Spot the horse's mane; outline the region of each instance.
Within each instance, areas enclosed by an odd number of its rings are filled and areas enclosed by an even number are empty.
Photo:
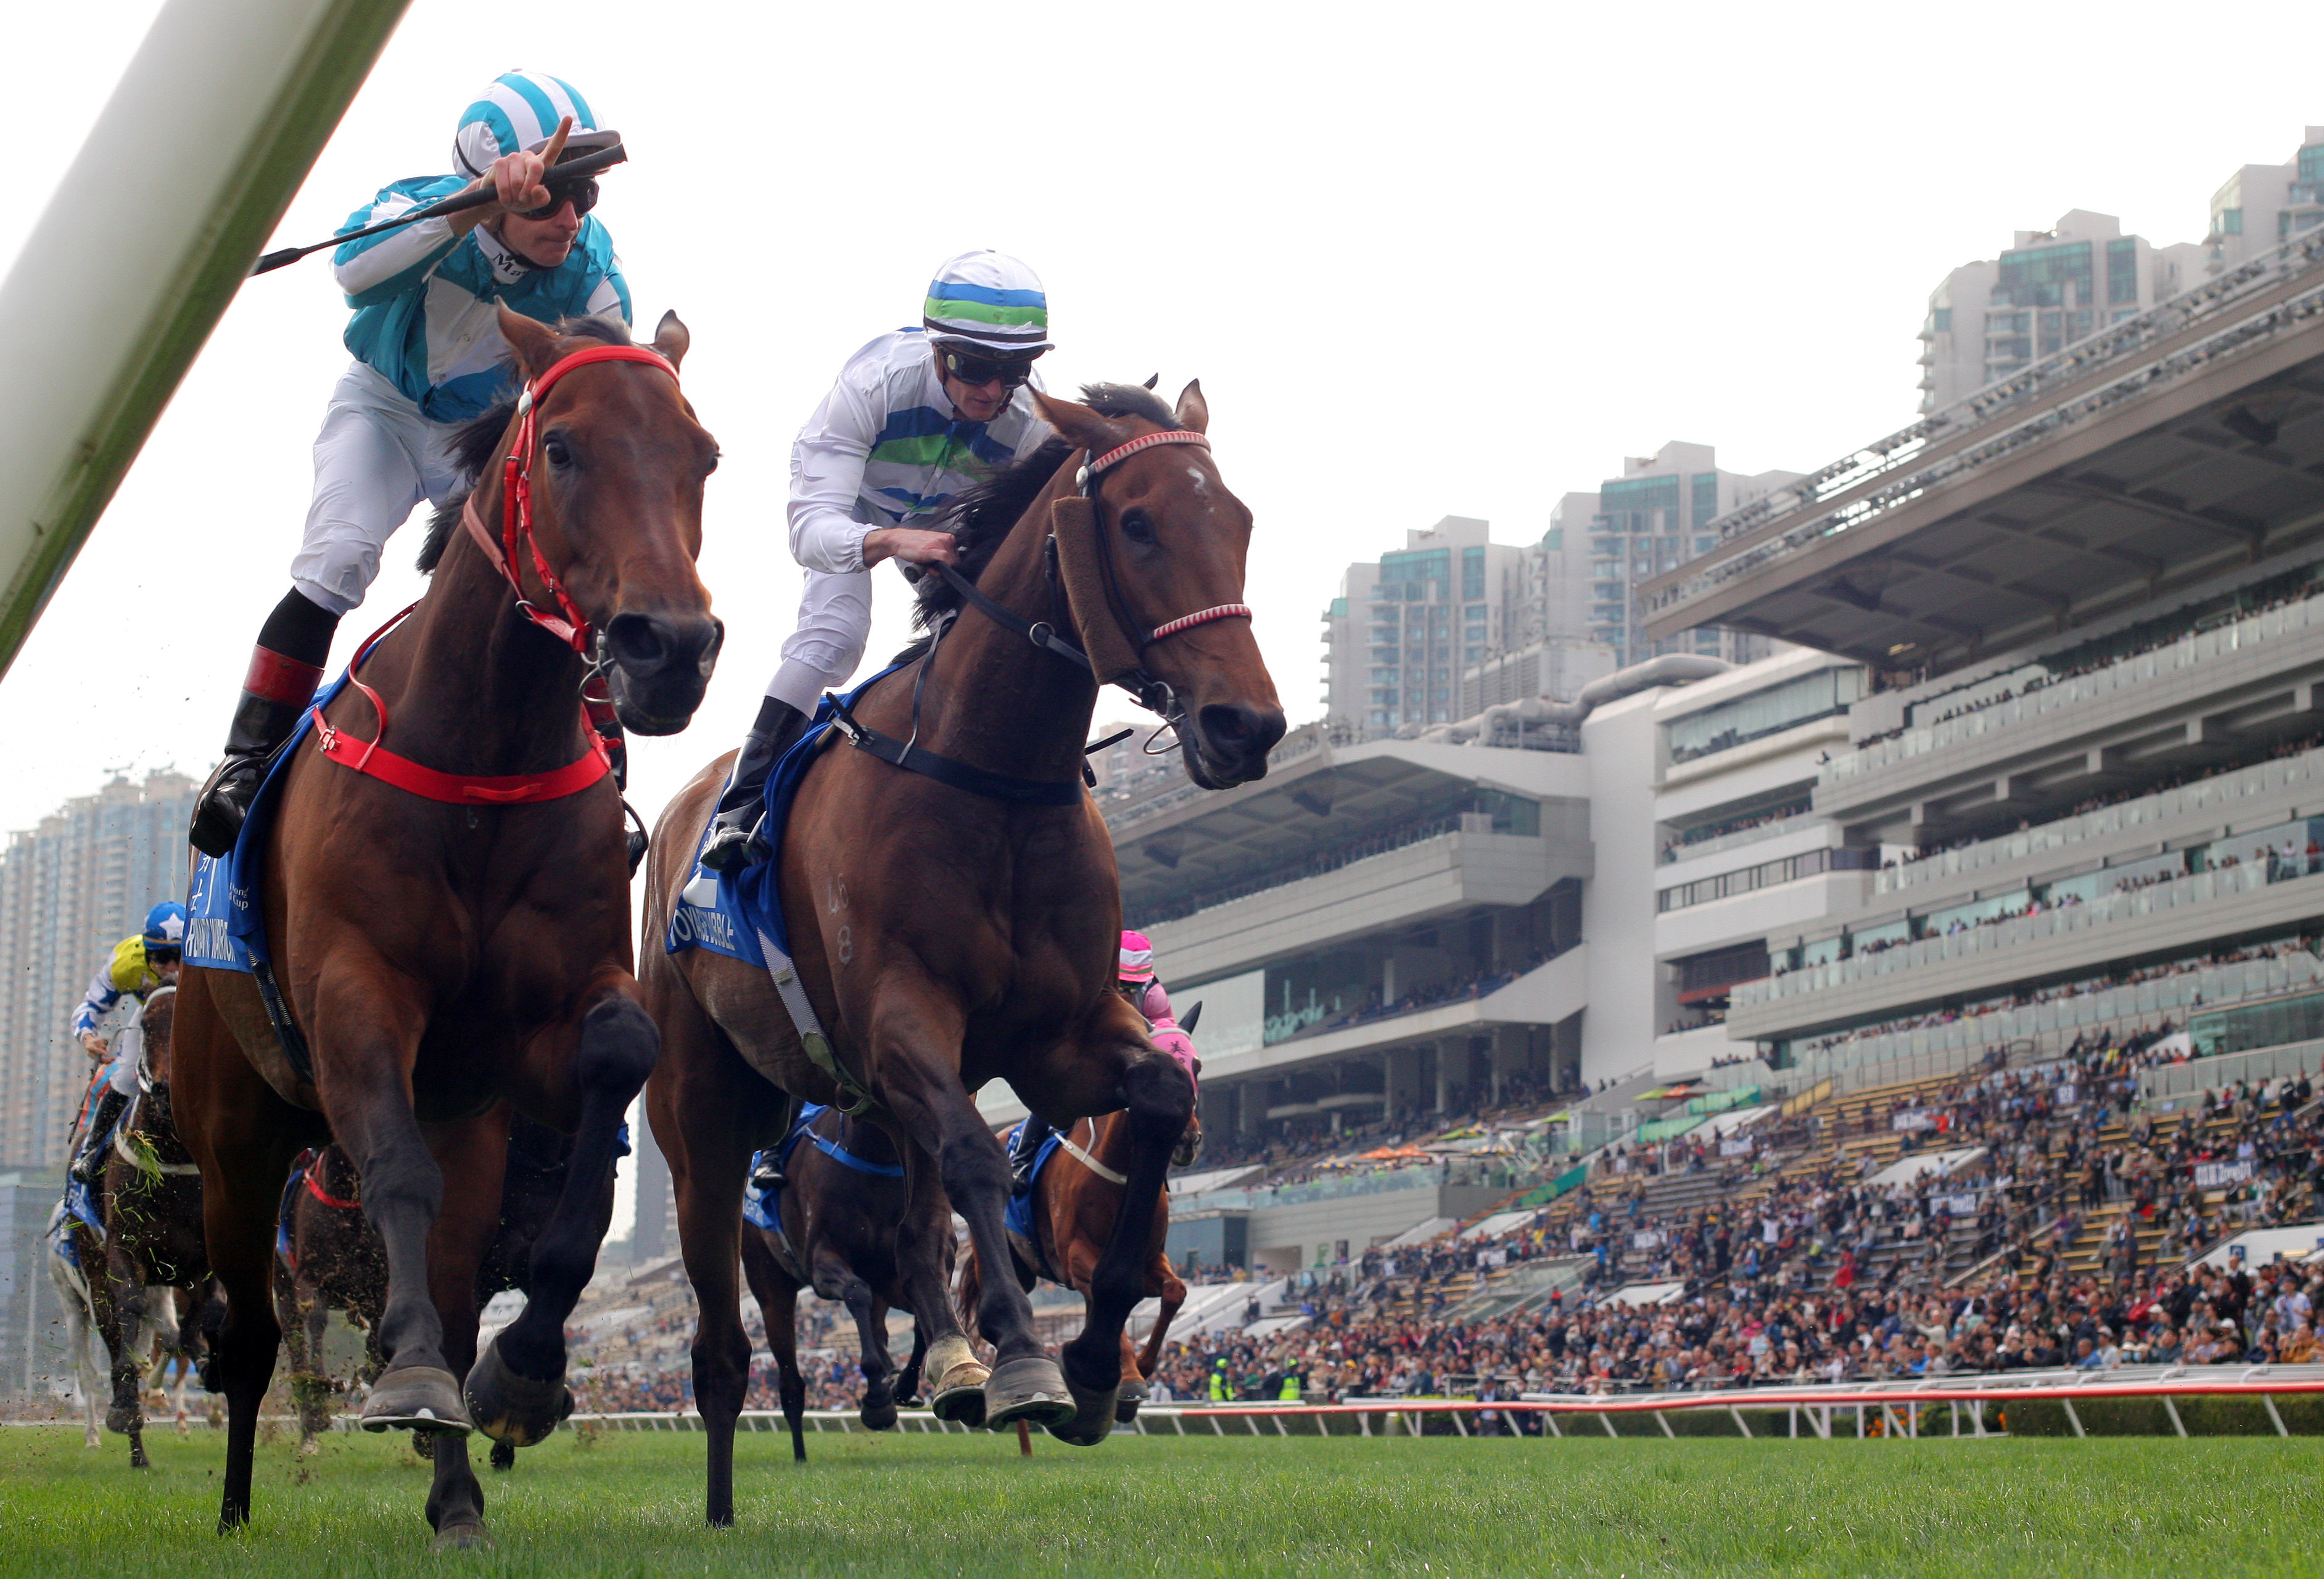
[[[1003,541],[1074,447],[1069,439],[1055,435],[1032,452],[1001,468],[986,480],[955,496],[936,529],[951,531],[959,542],[960,559],[956,568],[971,583],[976,582]],[[1150,389],[1137,385],[1100,383],[1082,386],[1083,402],[1109,420],[1138,418],[1169,430],[1182,427],[1172,411]],[[945,577],[923,572],[916,577],[915,627],[926,633],[961,605],[962,599]],[[923,654],[931,643],[925,634],[899,655],[895,662],[907,662]]]
[[[450,443],[452,458],[466,484],[431,515],[416,566],[422,573],[433,573],[457,525],[467,497],[506,433],[515,410],[516,397],[512,393],[458,429]],[[616,319],[586,316],[565,319],[551,327],[560,338],[589,339],[613,346],[632,345],[627,328]]]

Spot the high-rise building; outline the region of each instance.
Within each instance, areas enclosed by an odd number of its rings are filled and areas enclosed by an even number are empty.
[[[1582,557],[1586,596],[1581,606],[1587,623],[1577,633],[1613,649],[1618,667],[1628,667],[1667,651],[1694,652],[1740,664],[1769,656],[1775,649],[1765,637],[1707,627],[1659,642],[1647,637],[1637,586],[1716,545],[1711,522],[1797,479],[1800,474],[1777,470],[1748,476],[1718,468],[1713,447],[1673,441],[1650,457],[1625,458],[1622,476],[1603,482],[1595,494],[1566,494],[1553,514],[1552,533],[1565,546],[1563,572],[1571,586],[1574,577],[1573,558]],[[1550,606],[1571,608],[1570,594]]]
[[[2064,214],[2049,231],[2016,231],[2013,246],[1995,260],[1973,262],[1952,271],[1932,294],[1921,333],[1921,411],[1938,411],[2112,324],[2132,317],[2198,282],[2201,250],[2190,243],[2156,248],[2141,236],[2123,235],[2116,217],[2076,209]]]
[[[1524,604],[1526,549],[1489,541],[1488,522],[1449,515],[1427,530],[1408,531],[1406,549],[1348,568],[1341,594],[1326,612],[1327,717],[1370,735],[1457,720],[1462,671],[1507,650],[1510,630]]]
[[[71,800],[32,830],[14,834],[0,858],[0,965],[7,984],[0,995],[0,1159],[11,1166],[50,1167],[64,1157],[73,1111],[89,1079],[89,1059],[68,1033],[68,1017],[112,946],[140,928],[149,906],[162,899],[184,899],[187,871],[185,835],[197,784],[177,771],[163,770],[137,785],[118,778],[95,794]]]
[[[2222,185],[2211,198],[2209,227],[2201,247],[2206,272],[2216,274],[2236,267],[2324,224],[2324,126],[2309,126],[2294,158],[2280,165],[2246,165]]]

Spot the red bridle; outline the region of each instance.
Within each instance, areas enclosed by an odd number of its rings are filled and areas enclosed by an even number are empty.
[[[527,383],[517,402],[518,429],[503,466],[503,540],[496,541],[480,520],[473,491],[463,509],[462,523],[515,590],[519,613],[591,661],[594,630],[540,551],[532,529],[531,472],[539,407],[557,381],[580,367],[604,362],[637,362],[658,367],[677,381],[678,370],[659,353],[641,346],[595,346],[563,357]],[[531,602],[521,581],[519,556],[520,543],[530,557],[533,568],[563,615],[545,614]]]
[[[1159,446],[1186,444],[1210,448],[1206,434],[1185,429],[1165,429],[1130,439],[1090,459],[1077,475],[1076,483],[1084,497],[1094,499],[1094,481],[1102,474],[1135,454]],[[1248,604],[1237,603],[1211,607],[1166,623],[1140,634],[1132,621],[1131,633],[1140,653],[1155,642],[1219,619],[1253,617]]]

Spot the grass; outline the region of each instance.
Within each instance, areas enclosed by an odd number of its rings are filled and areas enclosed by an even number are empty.
[[[336,1435],[319,1459],[298,1461],[286,1440],[260,1447],[254,1528],[225,1541],[212,1533],[223,1446],[217,1434],[152,1434],[152,1470],[132,1473],[118,1438],[88,1451],[76,1428],[0,1430],[0,1574],[159,1574],[258,1579],[425,1572],[575,1575],[908,1574],[1244,1575],[1375,1572],[1427,1575],[1567,1574],[2314,1574],[2314,1509],[2324,1442],[2256,1438],[1821,1442],[1117,1438],[1086,1452],[1037,1437],[1034,1457],[1020,1460],[1013,1436],[821,1436],[800,1469],[773,1435],[741,1439],[736,1528],[715,1533],[700,1525],[702,1438],[606,1433],[593,1443],[565,1430],[505,1475],[484,1472],[494,1552],[433,1558],[421,1513],[429,1472],[398,1437]]]

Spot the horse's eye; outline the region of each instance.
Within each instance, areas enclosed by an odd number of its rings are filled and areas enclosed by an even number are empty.
[[[1157,532],[1151,518],[1142,510],[1132,509],[1122,515],[1120,524],[1122,532],[1130,541],[1142,545],[1153,545],[1157,540]]]
[[[572,465],[573,457],[570,448],[562,435],[552,435],[544,439],[543,452],[548,462],[553,466],[563,467]]]

